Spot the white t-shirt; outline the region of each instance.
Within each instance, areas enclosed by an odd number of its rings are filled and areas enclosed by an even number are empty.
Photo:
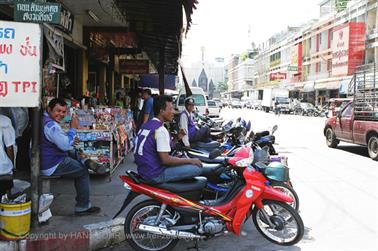
[[[4,149],[4,145],[6,147],[14,146],[15,144],[15,131],[13,127],[12,128],[11,120],[7,117],[3,115],[0,115],[0,175],[9,174],[13,173],[12,172],[13,166],[12,161],[11,161],[6,153],[6,149]]]
[[[155,138],[157,146],[157,151],[160,152],[169,152],[171,151],[170,142],[170,135],[167,129],[163,126],[162,126],[156,130],[155,131]],[[154,120],[159,120],[156,118],[154,118]]]

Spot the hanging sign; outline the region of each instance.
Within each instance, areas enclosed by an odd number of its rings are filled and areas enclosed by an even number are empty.
[[[25,22],[40,23],[44,23],[61,24],[61,5],[57,3],[50,3],[28,2],[22,2],[16,1],[14,7],[14,20],[16,21]]]
[[[35,107],[39,106],[40,95],[41,91],[41,49],[42,45],[41,36],[41,30],[38,24],[12,22],[0,21],[0,107]]]

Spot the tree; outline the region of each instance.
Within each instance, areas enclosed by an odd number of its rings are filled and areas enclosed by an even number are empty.
[[[226,82],[218,82],[217,90],[220,92],[228,91],[228,86]]]

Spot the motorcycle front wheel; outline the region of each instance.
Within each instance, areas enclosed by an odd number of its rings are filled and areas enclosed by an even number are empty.
[[[266,200],[262,203],[264,203],[264,208],[260,208],[254,207],[252,214],[252,218],[255,225],[258,231],[262,234],[264,238],[276,244],[284,246],[290,246],[295,244],[299,242],[302,238],[304,234],[304,225],[302,220],[299,214],[290,206],[283,202]]]
[[[293,202],[291,203],[286,203],[289,205],[293,208],[298,212],[299,210],[299,198],[295,190],[290,186],[282,182],[272,181],[271,182],[271,186],[274,188],[279,190],[289,196],[293,199]]]

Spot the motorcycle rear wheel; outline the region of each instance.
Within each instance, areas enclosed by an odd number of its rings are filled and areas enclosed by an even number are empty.
[[[152,234],[140,231],[137,229],[140,223],[148,224],[150,223],[145,221],[149,218],[153,220],[153,217],[157,217],[160,209],[161,203],[153,200],[146,200],[148,201],[143,201],[134,206],[127,215],[125,221],[124,228],[126,240],[135,250],[142,251],[168,251],[174,248],[178,244],[179,239],[169,238],[169,237]],[[165,214],[173,215],[173,213],[166,209],[164,213]]]
[[[264,238],[276,244],[284,246],[290,246],[295,244],[299,242],[302,238],[304,234],[304,225],[302,220],[300,216],[292,207],[287,204],[282,202],[276,201],[264,200],[264,208],[260,209],[256,207],[253,209],[252,216],[253,221],[258,231],[262,234]],[[273,224],[271,227],[267,222],[268,222],[262,210],[264,210]]]

